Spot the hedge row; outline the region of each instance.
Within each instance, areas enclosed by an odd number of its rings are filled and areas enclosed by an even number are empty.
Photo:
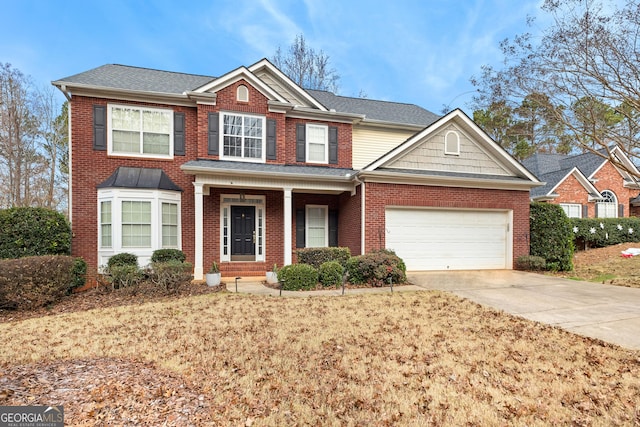
[[[81,258],[57,255],[59,256],[38,256],[7,260],[0,260],[0,309],[32,309],[42,307],[56,302],[63,297],[71,293],[73,289],[85,284],[86,264]]]
[[[374,286],[384,286],[392,282],[396,284],[406,282],[406,267],[403,261],[391,250],[378,250],[367,254],[349,258],[346,262],[343,257],[344,251],[335,251],[334,254],[338,254],[339,260],[330,260],[323,263],[317,268],[309,264],[301,263],[284,266],[278,272],[278,280],[282,282],[284,290],[302,290],[314,289],[319,283],[326,287],[340,285],[345,278],[344,275],[347,271],[349,282],[356,285],[367,284]],[[321,258],[330,252],[317,249],[313,251],[307,250],[306,253],[312,253],[316,260]],[[346,269],[341,263],[346,263]]]
[[[631,218],[573,218],[569,219],[570,227],[572,235],[577,247],[603,247],[621,243],[636,242],[640,242],[640,218],[629,217]]]
[[[7,259],[43,255],[69,255],[71,246],[71,231],[69,223],[63,215],[58,212],[44,208],[22,207],[0,210],[0,259]]]

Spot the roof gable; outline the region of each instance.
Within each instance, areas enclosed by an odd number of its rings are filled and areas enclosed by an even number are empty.
[[[241,80],[244,80],[255,88],[270,100],[287,103],[287,100],[279,93],[274,90],[262,80],[256,76],[244,66],[242,66],[204,85],[197,88],[189,93],[191,95],[214,94],[220,90]]]
[[[441,173],[447,173],[462,176],[466,175],[475,177],[479,176],[513,178],[521,178],[534,183],[539,183],[536,178],[496,143],[459,109],[451,112],[378,159],[362,170],[369,172],[387,169]],[[448,155],[444,153],[445,135],[451,131],[459,132],[460,140],[460,155]]]

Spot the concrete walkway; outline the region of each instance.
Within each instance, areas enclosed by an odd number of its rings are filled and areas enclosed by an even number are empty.
[[[640,289],[630,288],[571,280],[525,272],[505,270],[476,271],[408,272],[408,279],[413,285],[393,287],[394,292],[433,290],[447,291],[480,304],[532,320],[563,328],[571,332],[599,339],[631,349],[640,350]],[[238,279],[238,292],[264,295],[279,296],[281,291],[266,287],[261,283],[262,277]],[[342,294],[342,289],[315,291],[282,291],[282,297],[338,296]],[[357,294],[390,292],[390,287],[380,288],[346,289],[345,294]],[[227,291],[236,292],[235,278],[226,278]]]

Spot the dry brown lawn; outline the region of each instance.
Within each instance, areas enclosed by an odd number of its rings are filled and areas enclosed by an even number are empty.
[[[628,243],[626,244],[618,244],[603,248],[590,249],[585,251],[577,251],[574,256],[574,271],[562,275],[579,279],[623,286],[640,288],[640,256],[636,256],[631,258],[624,258],[620,256],[622,251],[631,248],[640,248],[640,243]]]
[[[529,425],[640,425],[640,352],[628,350],[480,307],[476,304],[445,293],[424,291],[336,297],[284,298],[217,293],[15,320],[0,322],[0,405],[63,404],[67,425],[364,425]]]

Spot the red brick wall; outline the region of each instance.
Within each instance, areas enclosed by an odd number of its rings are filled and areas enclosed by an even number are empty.
[[[288,142],[286,146],[285,160],[287,164],[306,164],[296,162],[296,125],[299,123],[314,123],[337,127],[338,131],[338,164],[317,164],[317,166],[322,166],[344,168],[352,168],[352,128],[351,124],[337,123],[333,123],[324,121],[320,121],[300,119],[289,119],[286,123],[286,139]]]
[[[529,191],[522,191],[426,186],[394,184],[365,183],[365,208],[366,212],[365,239],[365,252],[385,247],[385,206],[394,206],[439,207],[448,208],[497,209],[504,209],[513,210],[513,256],[514,264],[517,257],[529,254]]]
[[[194,244],[193,176],[184,174],[179,168],[183,163],[195,157],[196,149],[196,135],[197,125],[195,108],[146,103],[133,103],[125,101],[109,101],[115,104],[133,104],[172,109],[174,112],[185,112],[185,128],[186,156],[175,156],[173,160],[164,160],[108,156],[106,151],[93,151],[93,105],[106,105],[108,100],[103,99],[74,96],[71,102],[72,132],[72,145],[72,218],[73,224],[72,255],[83,257],[91,268],[97,268],[97,186],[110,176],[120,166],[160,168],[171,178],[173,182],[183,189],[182,198],[182,248],[187,254],[189,262],[193,262]]]
[[[599,192],[606,190],[612,191],[618,199],[618,204],[625,204],[624,213],[625,218],[630,215],[630,208],[629,201],[638,195],[638,190],[634,190],[624,187],[622,176],[609,161],[593,177],[597,180],[594,185]],[[559,185],[555,191],[559,196],[550,202],[555,204],[570,203],[585,205],[588,207],[588,217],[592,218],[596,216],[595,207],[596,202],[589,202],[587,192],[584,188],[572,174],[563,182]],[[631,214],[634,214],[632,209]]]
[[[339,229],[339,246],[345,247],[349,247],[352,255],[361,255],[361,231],[362,227],[361,222],[361,192],[362,186],[358,186],[354,196],[347,192],[340,195]]]

